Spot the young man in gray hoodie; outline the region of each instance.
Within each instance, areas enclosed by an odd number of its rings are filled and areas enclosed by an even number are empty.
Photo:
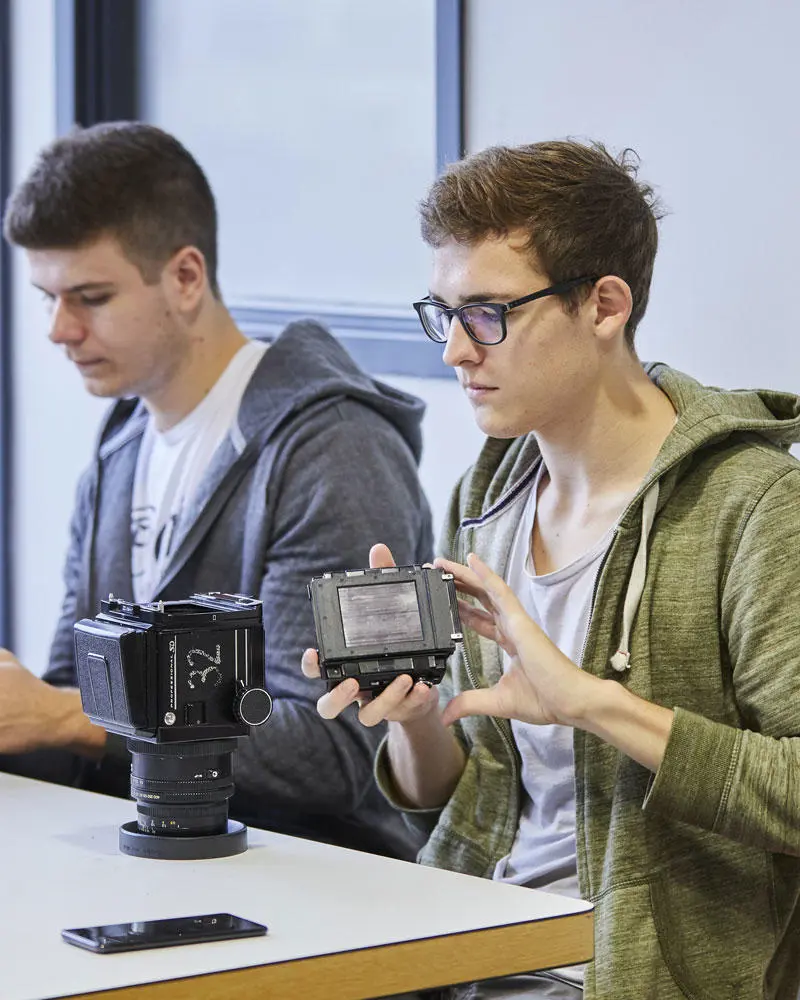
[[[430,835],[419,861],[504,882],[586,898],[594,903],[594,960],[586,965],[462,988],[458,998],[592,998],[596,1000],[796,1000],[800,985],[800,466],[787,449],[800,438],[800,399],[790,392],[713,390],[662,364],[641,365],[634,347],[635,330],[645,312],[657,245],[657,207],[630,159],[616,160],[601,147],[563,141],[488,149],[454,165],[437,180],[422,205],[423,235],[434,251],[430,292],[417,306],[425,330],[455,369],[488,442],[455,489],[440,551],[462,590],[465,633],[439,692],[402,676],[359,712],[366,726],[390,720],[389,735],[377,758],[377,777],[388,799]],[[347,680],[319,702],[325,717],[334,717],[359,696]],[[386,564],[391,554],[376,548],[372,559]]]
[[[121,795],[128,793],[130,758],[123,741],[91,723],[82,712],[74,659],[73,623],[95,615],[110,592],[139,602],[180,599],[208,590],[245,593],[263,600],[266,641],[266,685],[274,700],[273,716],[246,739],[239,753],[231,815],[254,825],[401,857],[414,856],[415,838],[374,787],[371,764],[381,733],[363,729],[352,712],[330,728],[314,711],[322,687],[299,671],[300,651],[315,639],[306,583],[325,570],[363,566],[372,542],[386,537],[401,562],[418,563],[431,555],[430,513],[417,478],[422,403],[366,376],[323,328],[312,322],[293,324],[270,346],[249,340],[238,330],[222,300],[216,278],[216,215],[213,195],[200,167],[175,138],[145,123],[115,123],[77,132],[50,145],[10,199],[5,216],[5,237],[26,250],[33,282],[51,303],[51,340],[62,347],[93,395],[116,399],[101,428],[93,459],[78,488],[66,566],[66,596],[43,681],[3,651],[0,657],[0,768]]]

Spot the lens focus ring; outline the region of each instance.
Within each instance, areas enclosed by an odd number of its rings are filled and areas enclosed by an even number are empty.
[[[234,792],[232,756],[238,745],[237,739],[218,741],[199,741],[188,744],[152,744],[141,741],[128,741],[132,753],[131,776],[131,794],[137,803],[137,823],[140,831],[162,835],[193,836],[222,833],[227,829],[228,801]]]

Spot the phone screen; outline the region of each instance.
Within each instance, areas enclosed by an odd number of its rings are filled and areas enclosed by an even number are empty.
[[[107,953],[205,942],[266,934],[267,926],[227,913],[217,913],[186,917],[67,929],[61,931],[62,938],[69,943],[100,953]]]

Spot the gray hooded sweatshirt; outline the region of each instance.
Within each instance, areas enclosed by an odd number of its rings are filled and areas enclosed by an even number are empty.
[[[368,377],[320,325],[306,322],[291,325],[267,350],[246,389],[234,428],[219,448],[178,528],[173,554],[158,585],[154,599],[177,600],[196,592],[215,590],[250,594],[263,600],[266,641],[266,684],[275,702],[267,724],[254,730],[239,750],[231,815],[257,826],[406,858],[412,858],[419,843],[374,786],[371,764],[384,727],[364,728],[351,708],[333,723],[320,718],[315,705],[325,686],[302,675],[299,662],[304,648],[317,645],[306,584],[323,571],[366,566],[371,544],[386,541],[399,564],[419,563],[432,557],[430,512],[416,475],[421,449],[422,402]],[[112,408],[102,428],[93,461],[79,485],[65,574],[66,593],[45,679],[57,685],[76,685],[73,639],[73,622],[97,614],[101,597],[131,595],[131,499],[136,462],[148,413],[138,400],[121,400]],[[104,767],[127,766],[124,740],[110,737]]]

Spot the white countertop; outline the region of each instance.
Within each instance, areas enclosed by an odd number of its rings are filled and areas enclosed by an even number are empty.
[[[342,952],[591,911],[585,902],[257,830],[249,829],[249,850],[232,858],[195,862],[158,861],[126,856],[118,851],[118,825],[135,818],[135,803],[0,774],[0,1000],[35,1000]],[[224,910],[268,925],[267,937],[98,956],[61,941],[62,928],[201,914]]]

